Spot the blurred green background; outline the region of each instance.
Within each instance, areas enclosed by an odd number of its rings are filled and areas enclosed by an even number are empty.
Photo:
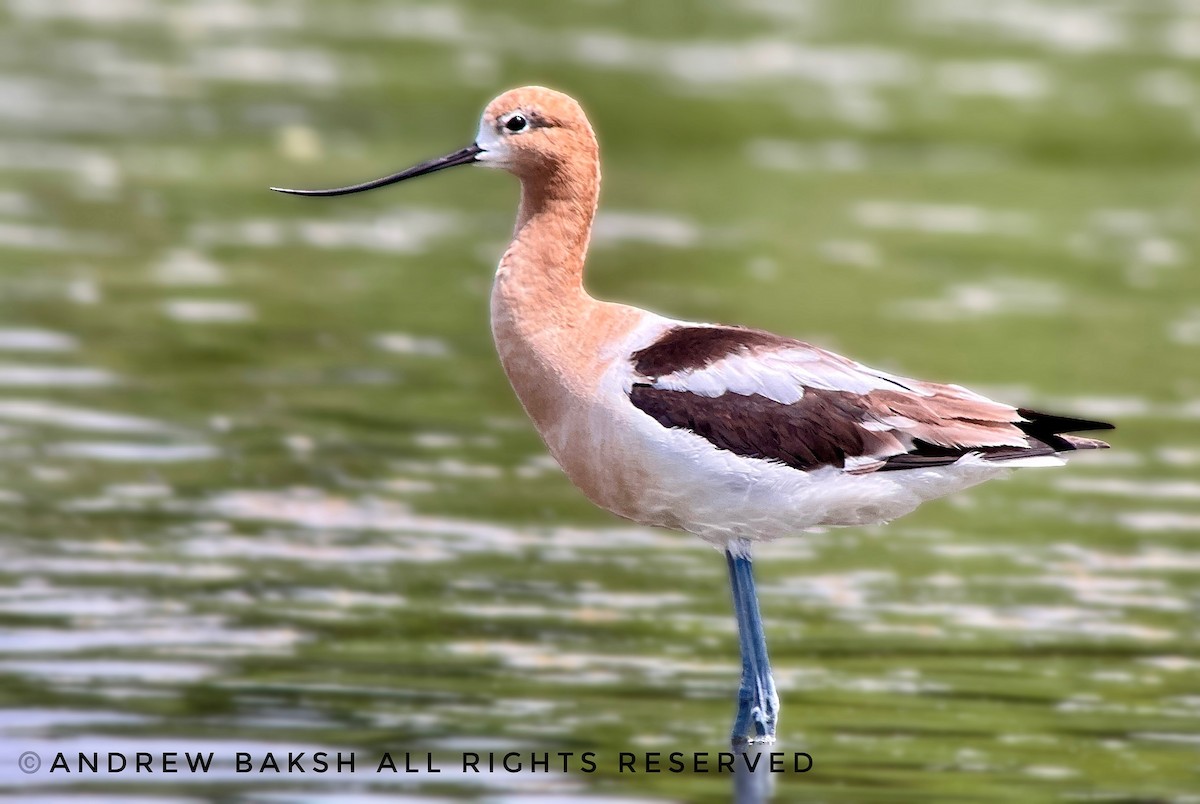
[[[541,82],[581,98],[602,140],[605,184],[588,274],[592,293],[687,318],[753,325],[804,338],[898,373],[967,384],[1011,402],[1117,421],[1113,450],[935,502],[892,526],[802,536],[758,551],[762,603],[783,705],[779,749],[813,754],[813,772],[777,778],[776,801],[1193,801],[1200,788],[1200,276],[1195,269],[1200,181],[1200,4],[1186,0],[742,0],[738,2],[298,0],[0,0],[0,784],[6,801],[46,802],[73,795],[116,801],[727,801],[732,780],[720,774],[616,774],[616,751],[717,751],[725,744],[739,668],[722,557],[688,535],[634,528],[590,507],[548,460],[498,369],[486,321],[490,274],[510,231],[518,189],[508,175],[465,169],[378,193],[327,202],[279,197],[267,185],[326,186],[370,178],[470,143],[485,101],[509,86]],[[493,774],[100,776],[46,772],[54,751],[274,750],[384,752],[597,751],[598,772]],[[22,751],[39,751],[47,767],[27,776],[16,765]]]

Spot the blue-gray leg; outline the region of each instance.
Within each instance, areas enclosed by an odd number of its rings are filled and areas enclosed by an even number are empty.
[[[737,623],[743,668],[738,700],[738,708],[731,737],[734,743],[768,743],[774,741],[779,704],[769,663],[765,638],[755,587],[749,542],[740,541],[729,544],[726,553],[734,607]]]

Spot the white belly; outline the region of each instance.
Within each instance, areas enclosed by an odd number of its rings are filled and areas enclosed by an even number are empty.
[[[970,456],[948,466],[853,475],[832,466],[805,472],[777,462],[745,457],[719,448],[689,430],[664,427],[630,403],[621,379],[629,374],[624,366],[614,365],[600,386],[595,404],[563,423],[570,436],[563,444],[567,450],[551,448],[570,476],[594,502],[617,514],[643,524],[683,529],[720,546],[732,539],[771,540],[817,527],[875,524],[892,520],[915,509],[922,502],[958,491],[1004,474],[1008,470]]]

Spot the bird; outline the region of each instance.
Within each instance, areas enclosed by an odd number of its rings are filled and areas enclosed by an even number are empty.
[[[733,745],[774,742],[780,711],[755,587],[753,545],[825,527],[872,525],[894,520],[927,501],[974,486],[1017,467],[1061,465],[1067,453],[1108,447],[1108,443],[1073,433],[1113,428],[1111,423],[1049,414],[1001,403],[957,385],[920,381],[876,369],[791,337],[752,328],[672,319],[637,307],[595,299],[583,287],[584,266],[600,191],[598,140],[581,105],[567,94],[536,85],[507,90],[487,104],[471,145],[382,178],[326,190],[270,189],[293,195],[323,197],[364,192],[463,165],[503,169],[520,180],[520,199],[512,240],[497,264],[490,300],[491,329],[501,365],[526,413],[565,474],[593,503],[629,521],[691,532],[725,553],[743,666],[731,739]]]

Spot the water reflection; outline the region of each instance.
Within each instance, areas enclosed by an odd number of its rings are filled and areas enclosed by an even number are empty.
[[[765,804],[770,801],[775,785],[770,766],[770,754],[774,746],[735,744],[731,747],[737,759],[734,764],[733,799],[736,804]]]

